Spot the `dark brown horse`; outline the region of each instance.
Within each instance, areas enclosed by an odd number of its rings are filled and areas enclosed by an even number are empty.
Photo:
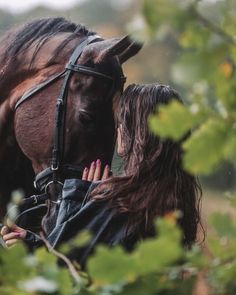
[[[34,93],[16,108],[17,104],[25,93],[63,72],[75,48],[84,41],[95,34],[83,26],[72,23],[62,18],[48,18],[34,21],[6,33],[1,40],[0,45],[0,191],[1,215],[3,215],[6,202],[9,200],[9,194],[13,189],[22,188],[26,194],[33,194],[33,178],[39,173],[51,165],[53,145],[55,149],[55,127],[58,123],[55,118],[57,99],[63,85],[64,75]],[[139,51],[141,46],[127,37],[110,39],[105,40],[97,36],[93,41],[84,47],[76,63],[103,75],[91,75],[87,72],[71,72],[66,87],[67,97],[63,144],[63,163],[76,165],[82,168],[88,165],[94,160],[101,159],[103,164],[110,164],[113,153],[115,134],[115,129],[113,115],[114,106],[122,91],[123,87],[121,64]],[[67,177],[80,177],[78,172],[72,170],[70,175],[59,173],[60,182]],[[49,205],[47,215],[53,215],[53,206]],[[50,182],[50,174],[45,180]]]

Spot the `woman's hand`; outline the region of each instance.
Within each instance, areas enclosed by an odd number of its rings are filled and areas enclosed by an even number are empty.
[[[10,226],[12,227],[4,226],[1,230],[1,234],[3,238],[7,247],[11,246],[15,244],[20,240],[24,240],[26,236],[27,232],[27,231],[21,228],[14,224],[14,225]]]
[[[100,160],[95,161],[97,162],[92,162],[89,168],[86,167],[83,172],[82,179],[83,180],[91,181],[106,180],[108,177],[109,179],[110,168],[107,164],[102,172],[102,164]]]

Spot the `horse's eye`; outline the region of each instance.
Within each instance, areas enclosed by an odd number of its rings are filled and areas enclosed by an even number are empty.
[[[82,87],[82,83],[81,79],[78,79],[78,77],[74,76],[70,83],[70,87],[73,93],[74,92],[78,92]]]
[[[87,125],[92,123],[93,122],[93,118],[92,117],[89,113],[85,112],[80,112],[79,115],[79,119],[81,123]]]

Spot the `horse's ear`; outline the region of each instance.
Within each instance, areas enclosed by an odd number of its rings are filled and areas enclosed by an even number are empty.
[[[120,63],[121,64],[122,64],[128,60],[130,58],[138,53],[141,49],[143,45],[139,42],[133,41],[128,48],[127,48],[120,54],[118,56]]]
[[[97,64],[112,56],[118,56],[121,63],[123,63],[128,59],[133,56],[137,54],[142,47],[142,45],[143,44],[133,41],[128,35],[124,37],[120,39],[120,38],[111,39],[103,41],[104,43],[104,47],[98,55],[94,60]]]

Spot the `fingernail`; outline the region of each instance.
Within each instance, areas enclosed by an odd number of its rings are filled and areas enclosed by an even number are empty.
[[[91,164],[91,166],[94,166],[95,164],[94,160]]]
[[[109,169],[110,168],[108,164],[104,167],[107,169]]]
[[[21,237],[21,233],[16,233],[15,236],[20,238]]]
[[[101,164],[101,160],[99,158],[98,160],[97,158],[96,165],[100,165]]]
[[[85,166],[84,171],[87,172],[88,170],[87,166],[86,168]]]

